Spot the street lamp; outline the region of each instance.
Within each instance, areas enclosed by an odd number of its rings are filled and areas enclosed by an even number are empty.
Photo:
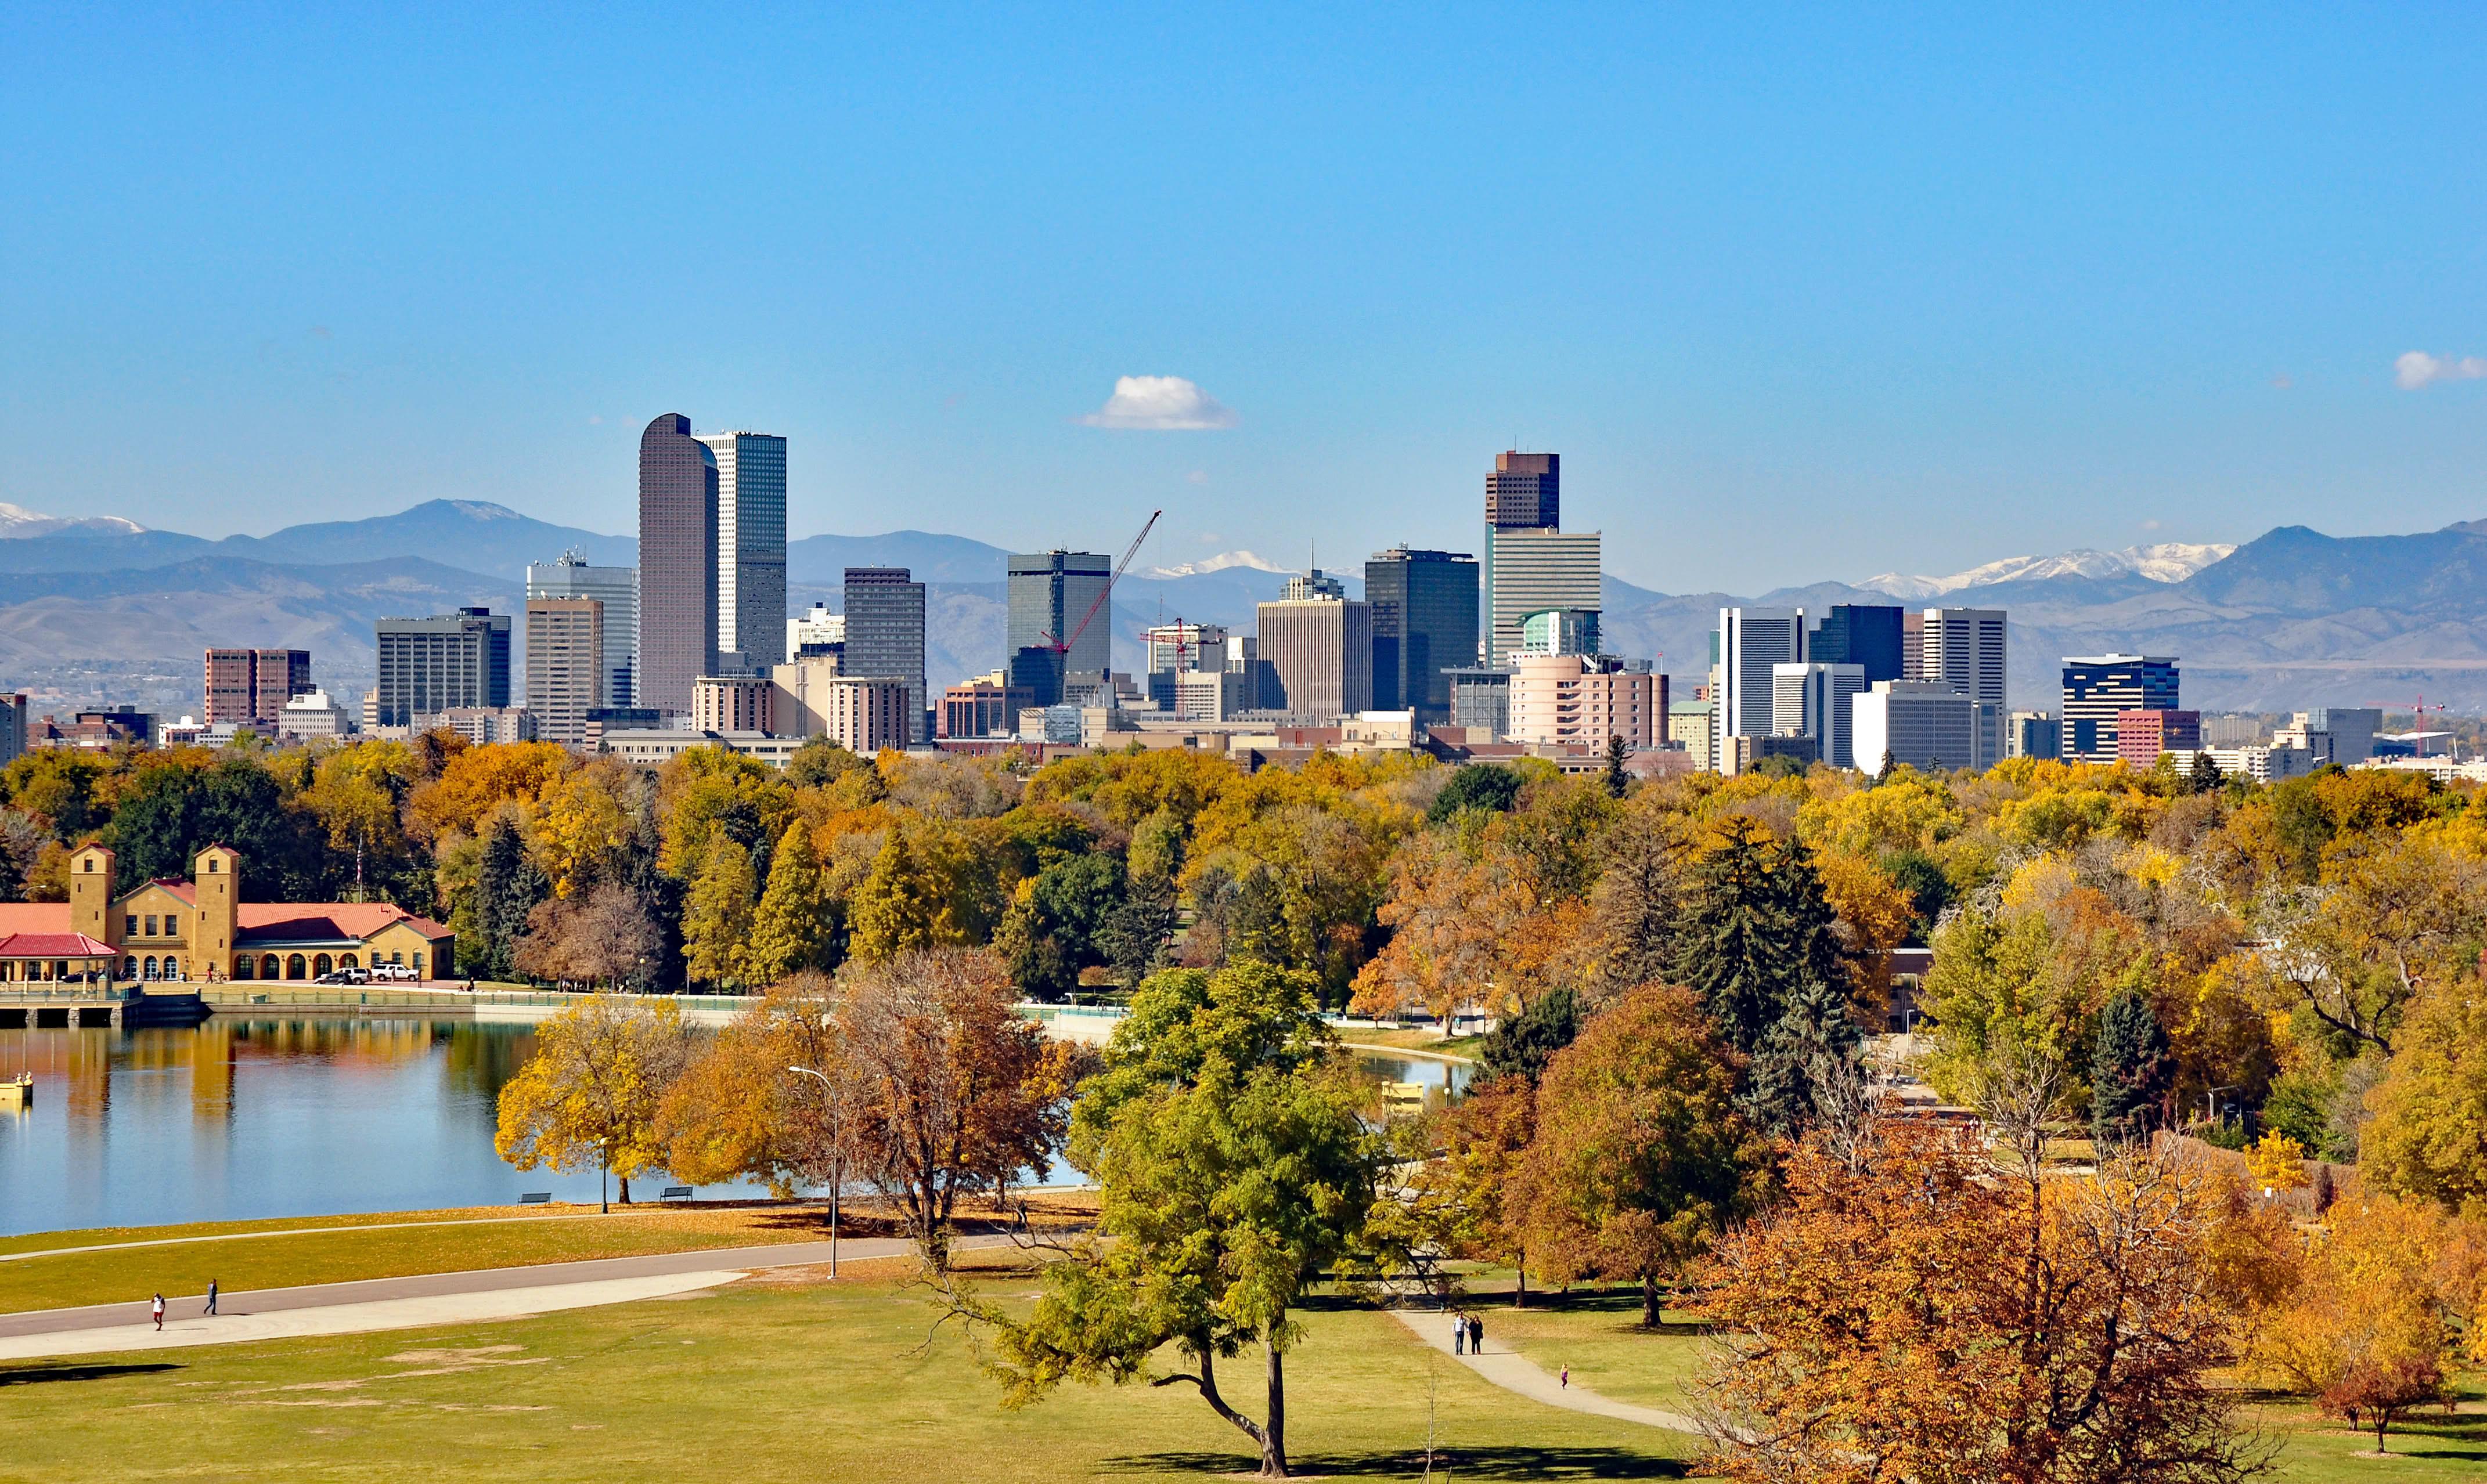
[[[837,1094],[836,1085],[824,1074],[811,1067],[789,1065],[787,1071],[815,1078],[824,1087],[831,1117],[832,1162],[832,1206],[830,1227],[831,1251],[829,1264],[833,1280],[837,1278],[840,1207],[843,1180],[842,1099]]]
[[[609,1161],[607,1153],[609,1139],[601,1137],[597,1140],[600,1162],[600,1214],[609,1214],[608,1184]]]

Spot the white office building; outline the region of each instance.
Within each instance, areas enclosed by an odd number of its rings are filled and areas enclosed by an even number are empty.
[[[1886,758],[1895,765],[1908,765],[1922,771],[1948,771],[1975,767],[1980,703],[1942,681],[1880,681],[1852,699],[1852,744],[1858,767],[1879,777]]]
[[[816,601],[807,611],[787,619],[786,658],[792,659],[801,654],[808,648],[820,652],[844,644],[846,639],[846,617],[841,613],[831,612],[825,604]]]
[[[1815,741],[1817,757],[1836,768],[1857,767],[1853,744],[1853,699],[1868,688],[1862,664],[1798,662],[1774,666],[1774,708],[1772,731],[1777,735],[1801,735]]]
[[[526,570],[526,599],[595,599],[602,604],[603,685],[600,704],[627,708],[636,704],[634,684],[637,601],[635,567],[591,565],[573,549],[552,563],[531,563]]]
[[[353,723],[346,707],[336,702],[321,688],[289,699],[277,721],[277,734],[281,737],[331,737],[345,735],[354,730]]]
[[[1802,608],[1732,608],[1719,609],[1714,685],[1716,729],[1712,753],[1722,772],[1731,769],[1738,753],[1730,738],[1770,736],[1776,728],[1776,666],[1805,661],[1806,620]]]
[[[1529,614],[1550,610],[1602,611],[1602,533],[1568,533],[1552,529],[1490,529],[1487,534],[1491,578],[1485,665],[1492,669],[1508,663],[1510,655],[1524,648],[1523,624]]]
[[[787,542],[787,440],[781,436],[744,431],[724,431],[695,436],[714,453],[718,477],[716,568],[716,643],[721,664],[746,673],[765,674],[785,657],[779,646],[785,635]]]

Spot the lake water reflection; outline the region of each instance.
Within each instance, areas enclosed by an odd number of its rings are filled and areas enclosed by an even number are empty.
[[[598,1175],[515,1170],[492,1152],[497,1094],[534,1049],[531,1028],[458,1021],[334,1018],[256,1019],[219,1014],[196,1029],[0,1031],[0,1078],[31,1070],[38,1086],[32,1111],[0,1113],[0,1234],[85,1227],[511,1203],[521,1191],[551,1190],[559,1199],[595,1200]],[[1455,1086],[1465,1068],[1423,1058],[1366,1055],[1366,1073],[1382,1080]],[[703,1197],[762,1194],[755,1187],[701,1187]]]

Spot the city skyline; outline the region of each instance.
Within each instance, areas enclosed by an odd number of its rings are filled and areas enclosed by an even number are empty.
[[[99,10],[29,16],[0,67],[0,114],[27,163],[0,424],[0,502],[222,535],[449,497],[498,500],[593,530],[625,530],[634,429],[652,406],[708,406],[790,438],[790,534],[888,530],[894,501],[1016,551],[1104,542],[1166,507],[1147,561],[1174,565],[1243,548],[1300,567],[1305,529],[1357,556],[1401,542],[1467,550],[1469,528],[1439,519],[1497,448],[1562,448],[1574,461],[1571,523],[1608,533],[1608,570],[1651,590],[1758,591],[1774,569],[1854,581],[1875,571],[1951,571],[2011,553],[2242,538],[2291,522],[2344,535],[2430,528],[2480,515],[2483,198],[2459,129],[2487,19],[2473,13],[2203,17],[1752,17],[1608,13],[1569,28],[1466,11],[1412,38],[1389,19],[1278,10],[1248,17],[855,15],[719,23],[663,98],[613,107],[649,64],[650,28],[470,15],[444,34],[378,17],[277,29],[216,14],[170,23]],[[1516,54],[1565,106],[1516,119],[1473,108],[1473,59]],[[691,216],[734,211],[736,232],[685,234],[644,206],[650,177],[679,179]],[[1757,504],[1802,511],[1763,547],[1738,537]],[[951,104],[919,107],[934,48]],[[1069,69],[1099,82],[1071,96],[1033,81]],[[1525,233],[1475,233],[1480,212],[1532,223]],[[760,50],[779,60],[756,81],[732,60]],[[1055,230],[1033,242],[1020,226],[1042,202]]]

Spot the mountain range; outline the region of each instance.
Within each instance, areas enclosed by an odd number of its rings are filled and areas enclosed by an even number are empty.
[[[2421,694],[2464,713],[2487,708],[2487,521],[2469,521],[2420,535],[2341,537],[2286,526],[2237,546],[2174,543],[2007,559],[1941,578],[1886,574],[1855,583],[1825,582],[1752,594],[1655,592],[1607,576],[1604,630],[1609,649],[1657,659],[1685,685],[1706,674],[1708,640],[1720,607],[1936,601],[2010,611],[2010,693],[2014,705],[2052,705],[2061,655],[2120,650],[2178,655],[2187,704],[2205,709],[2282,710],[2313,704],[2406,704]],[[0,504],[0,680],[36,690],[43,709],[111,700],[175,711],[198,705],[201,649],[212,644],[285,645],[312,649],[320,680],[349,699],[371,682],[373,619],[483,602],[506,612],[519,604],[524,567],[574,549],[596,563],[627,564],[636,559],[633,539],[547,523],[489,502],[435,500],[388,516],[294,526],[265,536],[213,539],[143,528],[116,517],[57,517]],[[838,580],[847,565],[906,565],[928,584],[928,677],[936,688],[1003,662],[1006,551],[965,536],[905,530],[875,536],[815,536],[789,542],[790,607],[839,603]],[[1140,629],[1163,617],[1251,629],[1254,604],[1276,595],[1288,574],[1244,552],[1138,571],[1117,586],[1112,613],[1117,667],[1137,668]]]

